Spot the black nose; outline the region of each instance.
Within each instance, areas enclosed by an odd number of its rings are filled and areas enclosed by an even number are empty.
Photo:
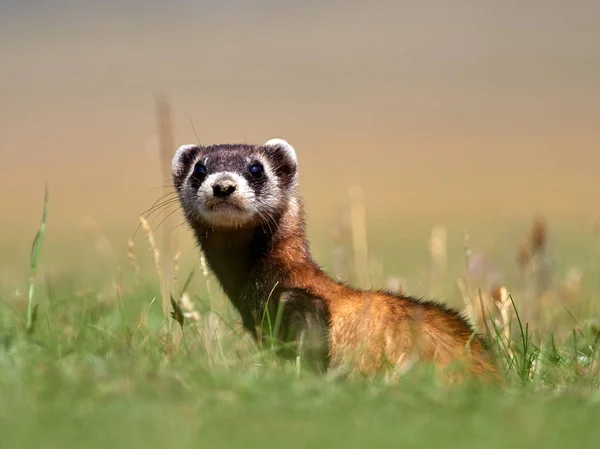
[[[236,189],[236,184],[231,181],[223,181],[215,183],[212,187],[213,189],[213,196],[221,198],[227,197],[234,193]]]

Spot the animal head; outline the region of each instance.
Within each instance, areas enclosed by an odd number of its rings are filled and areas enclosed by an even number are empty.
[[[273,220],[274,215],[284,206],[290,195],[296,190],[298,171],[296,153],[293,147],[283,139],[272,139],[261,145],[239,144],[221,144],[208,146],[190,145],[181,145],[172,159],[172,177],[181,205],[188,220],[199,221],[210,227],[229,228],[252,226]]]

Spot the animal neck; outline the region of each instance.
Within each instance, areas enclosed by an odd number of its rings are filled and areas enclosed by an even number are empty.
[[[306,238],[302,207],[298,204],[297,207],[289,207],[267,224],[246,228],[219,229],[199,224],[194,227],[196,238],[206,258],[207,262],[226,294],[240,313],[245,324],[251,324],[255,315],[263,313],[267,301],[272,296],[276,297],[276,292],[283,288],[298,287],[298,270],[311,269],[315,266],[310,254]]]

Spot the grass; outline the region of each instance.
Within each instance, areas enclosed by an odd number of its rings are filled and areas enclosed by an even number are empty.
[[[42,243],[44,238],[47,218],[48,196],[48,189],[46,188],[44,199],[44,204],[40,228],[34,239],[32,247],[30,263],[30,275],[28,295],[28,304],[26,328],[27,333],[32,333],[37,315],[37,305],[34,305],[33,298],[34,300],[35,280],[39,263],[39,259],[41,252]]]
[[[49,361],[44,374],[38,373],[3,395],[1,410],[3,447],[127,447],[131,448],[192,447],[324,447],[356,448],[371,447],[480,447],[501,448],[510,446],[557,448],[566,446],[593,447],[599,436],[597,423],[600,413],[597,396],[585,398],[564,395],[556,398],[540,397],[528,391],[513,391],[509,393],[463,391],[452,394],[416,387],[405,391],[388,386],[374,386],[358,382],[341,384],[312,379],[302,379],[281,373],[211,375],[188,361],[163,370],[141,359],[103,361],[101,357],[89,356],[56,364]]]
[[[599,294],[596,281],[570,296],[558,280],[550,290],[561,293],[563,307],[545,308],[542,295],[530,297],[541,313],[528,320],[519,313],[529,284],[541,281],[535,269],[535,244],[522,277],[515,266],[504,284],[514,285],[509,295],[496,295],[460,260],[475,251],[466,247],[445,254],[436,246],[424,271],[439,273],[446,255],[447,274],[422,283],[411,277],[413,287],[424,294],[437,288],[448,297],[456,297],[447,280],[460,277],[472,288],[464,293],[464,301],[475,307],[480,300],[494,316],[485,321],[506,374],[506,386],[502,389],[469,385],[455,389],[440,388],[417,369],[408,371],[398,386],[379,379],[343,379],[333,373],[319,377],[302,368],[302,363],[283,363],[275,359],[270,348],[258,349],[240,329],[235,315],[202,264],[183,269],[179,255],[174,258],[171,294],[175,299],[167,317],[160,253],[148,222],[144,228],[150,244],[150,252],[130,241],[125,264],[114,268],[115,278],[99,280],[97,288],[90,289],[69,277],[42,276],[44,266],[53,263],[50,253],[40,259],[48,202],[46,193],[41,229],[34,241],[31,258],[29,292],[26,301],[3,288],[0,303],[0,434],[3,447],[44,447],[211,448],[320,447],[343,448],[388,447],[448,447],[475,448],[538,447],[542,448],[595,447],[600,438],[600,399],[597,345],[600,336],[592,306]],[[360,245],[361,254],[367,254],[366,242],[356,235],[334,241],[338,247]],[[366,277],[383,284],[386,274],[376,268]],[[350,278],[352,266],[373,267],[373,260],[347,264]],[[327,269],[344,272],[344,261]],[[595,267],[594,258],[583,257],[591,268]],[[172,316],[180,318],[182,326],[173,322]]]

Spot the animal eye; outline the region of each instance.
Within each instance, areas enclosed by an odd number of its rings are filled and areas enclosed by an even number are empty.
[[[193,176],[194,176],[201,179],[205,177],[207,173],[207,169],[205,165],[200,162],[198,162],[194,167]]]
[[[250,165],[249,169],[248,169],[252,176],[256,177],[254,178],[259,178],[263,175],[264,169],[261,163],[255,163],[251,165]]]

